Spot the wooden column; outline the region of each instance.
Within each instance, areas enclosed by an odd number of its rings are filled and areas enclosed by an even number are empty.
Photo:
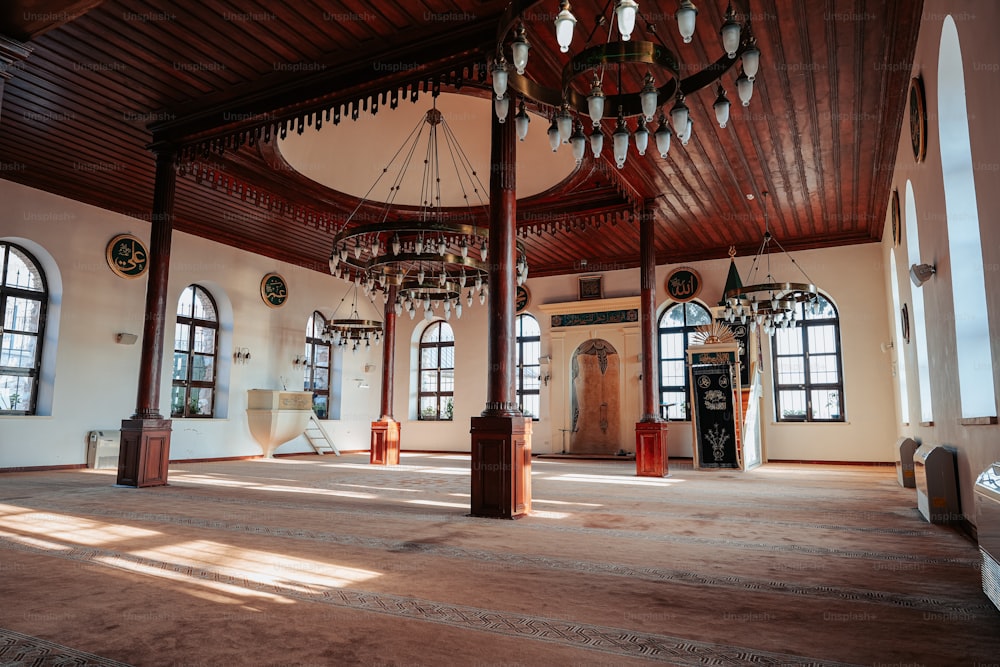
[[[171,421],[159,413],[161,372],[166,331],[167,296],[176,176],[173,151],[155,152],[156,167],[149,253],[145,310],[136,409],[131,418],[123,420],[117,481],[119,485],[141,487],[167,485]]]
[[[482,415],[471,419],[472,453],[471,514],[475,516],[512,519],[530,512],[530,432],[516,402],[515,371],[515,333],[516,185],[515,180],[516,136],[513,122],[502,123],[491,113],[491,147],[488,302],[487,372],[487,403]]]
[[[654,366],[657,330],[656,325],[655,240],[652,210],[648,202],[640,216],[640,277],[641,287],[640,300],[641,354],[642,418],[636,425],[636,468],[638,476],[649,476],[662,477],[668,475],[667,436],[667,424],[659,415]]]
[[[393,417],[394,360],[396,324],[395,302],[397,295],[397,285],[390,285],[387,292],[384,311],[383,358],[380,413],[380,420],[372,423],[370,454],[370,464],[379,465],[398,465],[400,455],[400,425]]]

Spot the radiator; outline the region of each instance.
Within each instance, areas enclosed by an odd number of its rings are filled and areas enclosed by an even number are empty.
[[[923,444],[915,452],[913,456],[915,481],[918,508],[923,517],[930,523],[953,523],[961,521],[958,492],[957,471],[954,452],[942,446]]]
[[[1000,461],[988,466],[978,477],[974,490],[976,506],[976,523],[979,545],[982,556],[982,581],[984,593],[1000,611]]]
[[[120,430],[96,430],[89,432],[88,441],[87,467],[97,469],[118,469],[118,464],[121,433]]]

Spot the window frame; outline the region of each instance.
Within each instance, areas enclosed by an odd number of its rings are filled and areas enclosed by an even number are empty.
[[[771,336],[771,358],[775,421],[781,423],[841,423],[846,422],[843,368],[843,352],[841,338],[839,311],[833,301],[820,294],[821,299],[828,304],[834,313],[834,317],[823,317],[803,308],[801,303],[797,304],[796,324],[793,328],[783,330],[798,332],[802,353],[786,354],[779,354],[776,339],[781,329],[776,330]],[[838,418],[819,418],[814,415],[812,393],[824,390],[836,390],[838,398]],[[838,382],[813,382],[810,377],[810,357],[824,357],[835,356]],[[833,326],[834,336],[834,352],[812,352],[809,347],[809,330],[826,326]],[[804,392],[806,409],[802,417],[782,417],[781,391],[793,391]],[[803,383],[779,383],[778,359],[802,358]]]
[[[675,302],[664,308],[657,321],[657,345],[658,363],[657,367],[658,393],[662,417],[663,394],[667,392],[681,393],[685,394],[685,401],[682,407],[683,414],[679,416],[671,416],[671,410],[667,408],[665,419],[669,421],[682,422],[691,422],[690,410],[691,402],[690,373],[687,351],[690,344],[691,336],[696,332],[697,327],[709,324],[714,320],[710,309],[700,302],[693,301]],[[662,369],[664,362],[682,360],[684,385],[664,385]],[[682,354],[681,358],[674,357],[664,358],[663,341],[663,336],[669,334],[681,334],[683,343]],[[667,327],[663,324],[669,314],[674,308],[681,308],[683,313],[683,320],[684,324],[680,327]],[[689,324],[687,306],[695,306],[701,309],[708,321],[700,324]]]
[[[36,341],[33,361],[30,367],[16,366],[0,366],[0,375],[30,378],[31,389],[30,398],[24,409],[15,409],[9,405],[5,408],[0,408],[0,415],[27,416],[35,416],[37,407],[40,373],[49,298],[49,290],[47,278],[37,258],[25,248],[17,244],[6,242],[0,242],[3,253],[0,257],[0,322],[0,350],[3,350],[3,341],[10,335],[34,337]],[[39,311],[37,331],[5,328],[8,298],[23,299],[37,302]],[[12,247],[18,251],[37,273],[41,284],[41,290],[33,290],[7,285],[7,274]],[[20,395],[16,388],[13,395]]]
[[[417,403],[417,421],[454,421],[454,391],[441,391],[441,371],[451,370],[452,374],[452,384],[454,388],[455,367],[447,368],[441,366],[442,349],[449,347],[453,349],[452,357],[454,361],[455,344],[453,328],[446,322],[442,320],[437,320],[430,323],[421,333],[418,346]],[[437,391],[425,391],[423,383],[424,372],[435,372]],[[433,397],[437,406],[436,416],[425,416],[422,407],[424,403],[424,398]],[[437,366],[424,366],[424,350],[435,349]],[[451,333],[451,340],[441,341],[441,331],[446,326]],[[438,329],[437,341],[428,341],[431,332]],[[448,401],[443,405],[442,400]]]
[[[217,394],[217,386],[219,355],[219,337],[220,331],[218,303],[208,290],[197,284],[191,284],[184,289],[178,299],[175,325],[174,346],[173,350],[175,357],[179,353],[187,354],[186,379],[172,378],[171,407],[171,418],[212,419],[215,415],[215,402]],[[211,380],[191,380],[191,374],[196,354],[194,350],[195,338],[194,331],[197,326],[214,330],[214,346],[212,354],[196,353],[200,357],[212,357],[212,373]],[[210,408],[207,413],[195,412],[191,410],[191,389],[210,389],[212,398]],[[215,314],[215,320],[196,318],[194,314],[199,292],[205,295],[212,306]],[[177,326],[185,325],[190,327],[187,350],[178,349],[176,345],[177,337]],[[188,289],[192,289],[192,315],[189,317],[180,313],[182,300]],[[174,388],[184,387],[183,412],[174,411],[173,399]]]
[[[330,414],[333,351],[333,345],[322,337],[327,324],[327,319],[318,311],[314,311],[307,322],[305,342],[305,355],[306,363],[304,371],[304,390],[313,392],[313,410],[319,419],[328,419]],[[326,388],[315,388],[315,373],[317,368],[326,368],[327,374]],[[316,396],[326,397],[326,409],[324,415],[317,412]],[[322,348],[326,348],[326,366],[319,365],[317,359]]]
[[[516,399],[520,410],[526,417],[530,417],[534,421],[540,421],[540,386],[534,389],[524,389],[524,377],[526,368],[536,368],[538,372],[539,384],[541,383],[541,363],[536,359],[535,363],[525,363],[524,352],[525,343],[538,342],[540,351],[541,331],[537,318],[529,313],[522,313],[516,316],[515,327],[515,344],[516,348],[515,355],[516,365],[515,369],[516,379]],[[539,414],[531,414],[525,413],[523,395],[538,396]],[[535,323],[535,327],[538,331],[538,335],[525,336],[521,332],[523,331],[522,318],[529,318]]]

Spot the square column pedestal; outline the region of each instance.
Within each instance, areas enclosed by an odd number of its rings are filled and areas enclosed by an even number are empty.
[[[471,515],[478,517],[513,519],[522,517],[530,512],[531,498],[531,419],[522,417],[472,417],[471,422]]]
[[[384,420],[371,423],[370,465],[398,465],[400,460],[400,423],[393,420]]]
[[[117,484],[123,486],[146,487],[167,485],[171,428],[171,419],[126,419],[121,422],[121,436]]]
[[[650,421],[646,422],[637,422],[635,426],[636,438],[636,476],[663,477],[668,476],[667,436],[668,430],[668,423],[663,421]]]

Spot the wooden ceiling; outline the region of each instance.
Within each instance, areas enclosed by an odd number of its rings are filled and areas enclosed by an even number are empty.
[[[389,106],[442,89],[483,96],[489,83],[484,64],[493,51],[505,0],[363,3],[359,1],[179,0],[164,4],[141,0],[16,0],[0,16],[0,55],[17,51],[5,37],[25,43],[31,53],[8,66],[0,111],[0,177],[148,221],[153,198],[154,148],[181,147],[174,228],[325,273],[333,235],[357,201],[290,171],[275,149],[273,137],[282,131],[310,131],[319,123],[351,122],[351,113],[389,113]],[[724,257],[731,245],[744,255],[756,251],[764,228],[759,195],[766,190],[772,234],[789,250],[878,241],[881,235],[922,6],[911,0],[802,2],[798,0],[749,0],[752,26],[763,56],[750,107],[739,106],[733,69],[721,78],[733,103],[731,120],[724,130],[714,121],[714,85],[687,98],[696,131],[687,147],[675,140],[665,160],[651,148],[641,159],[632,151],[622,171],[610,161],[586,159],[578,171],[552,191],[519,202],[518,218],[533,276],[633,267],[639,264],[638,227],[631,214],[646,201],[656,220],[656,257],[660,264]],[[689,65],[699,69],[722,54],[718,33],[725,8],[721,0],[700,0],[695,41],[684,46],[676,35],[675,2],[639,2],[659,25],[661,38]],[[529,3],[532,71],[558,61],[547,26],[559,8],[556,0]],[[585,33],[596,12],[579,0],[572,6]],[[544,123],[534,122],[532,132],[545,132]],[[615,120],[604,119],[608,138]]]

